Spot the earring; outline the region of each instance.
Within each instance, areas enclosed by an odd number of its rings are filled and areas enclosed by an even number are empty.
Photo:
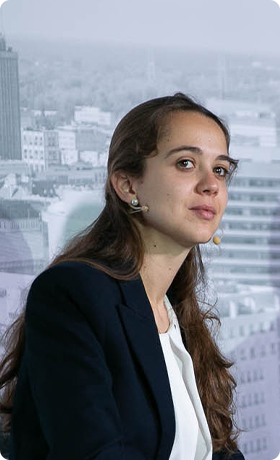
[[[139,211],[147,212],[149,209],[149,207],[145,205],[143,206],[138,206],[139,202],[137,198],[133,198],[135,199],[132,199],[129,205],[132,209],[131,211],[130,209],[130,213],[141,212]]]
[[[219,245],[221,242],[221,240],[223,236],[224,232],[222,228],[220,228],[221,232],[222,232],[220,236],[220,237],[216,235],[212,238],[212,240],[215,245]]]

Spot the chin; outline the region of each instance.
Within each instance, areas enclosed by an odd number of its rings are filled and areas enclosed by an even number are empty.
[[[196,244],[205,244],[211,241],[213,235],[210,235],[210,238],[209,236],[204,238],[202,236],[199,242],[198,240]]]

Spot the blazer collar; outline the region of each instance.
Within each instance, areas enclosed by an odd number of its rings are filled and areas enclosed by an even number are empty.
[[[117,280],[121,289],[124,299],[124,301],[127,307],[135,311],[136,314],[152,321],[155,323],[155,321],[151,305],[148,298],[148,297],[141,277],[139,273],[134,279],[128,280]],[[167,292],[167,296],[172,306],[174,301],[174,294],[171,285]],[[183,343],[187,350],[187,345],[185,336],[183,330],[180,325],[180,330]]]
[[[139,315],[151,320],[154,319],[152,308],[150,303],[140,274],[138,274],[136,278],[129,280],[120,280],[119,282],[124,298],[125,302],[128,307],[132,309]]]
[[[125,303],[131,308],[138,314],[147,318],[154,319],[152,308],[150,303],[140,274],[138,274],[134,279],[128,280],[118,280],[120,286],[125,300]],[[167,292],[167,295],[172,305],[173,296],[172,289],[171,286]]]
[[[118,280],[123,296],[123,303],[117,305],[122,322],[127,335],[127,338],[144,373],[154,398],[158,410],[159,420],[161,427],[161,436],[157,456],[157,460],[162,460],[169,458],[175,438],[175,416],[171,390],[167,370],[156,324],[151,306],[140,275],[130,281]]]

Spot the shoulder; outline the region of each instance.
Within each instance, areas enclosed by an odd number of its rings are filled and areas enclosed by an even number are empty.
[[[78,286],[91,289],[93,287],[98,290],[103,288],[105,286],[107,287],[116,285],[116,280],[101,270],[85,262],[71,261],[66,261],[52,266],[46,269],[37,276],[32,283],[32,287],[34,288],[38,286],[42,287],[46,285],[49,287],[58,285],[70,288]]]
[[[87,309],[91,305],[107,305],[111,302],[119,301],[121,295],[117,280],[95,267],[84,262],[68,261],[70,262],[63,262],[48,268],[38,275],[34,280],[31,286],[28,297],[30,302],[35,298],[61,299],[70,300],[77,305],[83,306],[83,309]]]
[[[64,261],[47,268],[36,277],[34,281],[37,280],[47,279],[49,277],[53,277],[61,279],[61,280],[65,279],[72,280],[76,277],[84,277],[84,276],[101,280],[109,282],[109,280],[115,280],[113,278],[101,270],[90,264],[85,262],[75,261]]]

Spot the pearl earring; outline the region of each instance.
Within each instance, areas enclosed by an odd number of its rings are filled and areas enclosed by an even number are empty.
[[[129,205],[132,209],[131,211],[130,209],[130,213],[141,212],[139,211],[147,212],[149,209],[149,207],[145,205],[143,206],[138,206],[139,202],[137,198],[133,198],[135,199],[132,199]]]

